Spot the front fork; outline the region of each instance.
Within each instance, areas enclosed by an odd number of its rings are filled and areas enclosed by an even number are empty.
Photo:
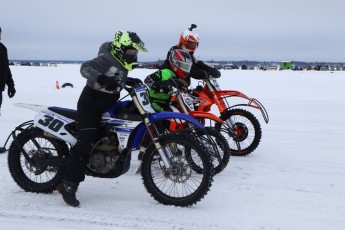
[[[152,141],[154,144],[162,160],[165,167],[165,168],[169,168],[171,167],[170,160],[173,156],[173,154],[170,148],[168,147],[163,147],[159,142],[157,137],[158,135],[158,131],[156,130],[155,129],[154,125],[151,124],[148,117],[145,117],[144,121],[146,125],[147,129]],[[156,133],[157,135],[153,134]]]
[[[227,125],[227,129],[229,133],[229,136],[232,137],[236,145],[238,150],[241,150],[241,147],[240,142],[236,141],[237,133],[235,129],[235,125],[236,126],[234,122],[229,118],[230,119],[226,119],[225,122]]]

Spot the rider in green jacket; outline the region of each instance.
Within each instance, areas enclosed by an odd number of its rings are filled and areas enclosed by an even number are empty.
[[[157,111],[171,111],[169,105],[172,94],[172,88],[176,87],[180,84],[185,84],[182,86],[188,86],[183,80],[189,75],[192,64],[192,59],[189,53],[181,49],[176,49],[171,52],[168,58],[168,64],[165,68],[158,70],[145,78],[144,82],[149,88],[149,94],[153,108]]]

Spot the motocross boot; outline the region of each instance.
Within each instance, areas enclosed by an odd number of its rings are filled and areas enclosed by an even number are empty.
[[[80,203],[76,198],[76,192],[79,184],[63,180],[63,183],[59,184],[57,188],[58,191],[62,196],[65,202],[69,205],[73,207],[79,207]]]

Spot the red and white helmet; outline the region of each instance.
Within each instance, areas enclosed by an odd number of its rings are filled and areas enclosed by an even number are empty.
[[[186,78],[189,74],[193,63],[192,64],[192,59],[189,53],[189,52],[186,51],[181,49],[176,49],[172,51],[171,50],[168,61],[170,68],[175,72],[178,77],[182,78]]]
[[[189,52],[194,52],[198,45],[201,40],[198,35],[198,34],[193,31],[192,31],[195,27],[196,29],[196,25],[192,24],[191,28],[185,30],[180,36],[179,45],[180,43],[181,48]]]

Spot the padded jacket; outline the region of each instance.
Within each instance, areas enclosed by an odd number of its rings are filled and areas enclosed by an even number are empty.
[[[100,74],[104,74],[110,77],[115,77],[119,84],[123,87],[126,81],[126,78],[128,74],[128,70],[123,67],[119,61],[112,56],[111,51],[111,42],[106,42],[101,45],[99,49],[98,56],[95,58],[82,64],[80,71],[82,76],[87,79],[87,85],[93,89],[97,90],[111,94],[115,94],[119,92],[115,91],[110,91],[106,90],[97,82],[97,78]]]

